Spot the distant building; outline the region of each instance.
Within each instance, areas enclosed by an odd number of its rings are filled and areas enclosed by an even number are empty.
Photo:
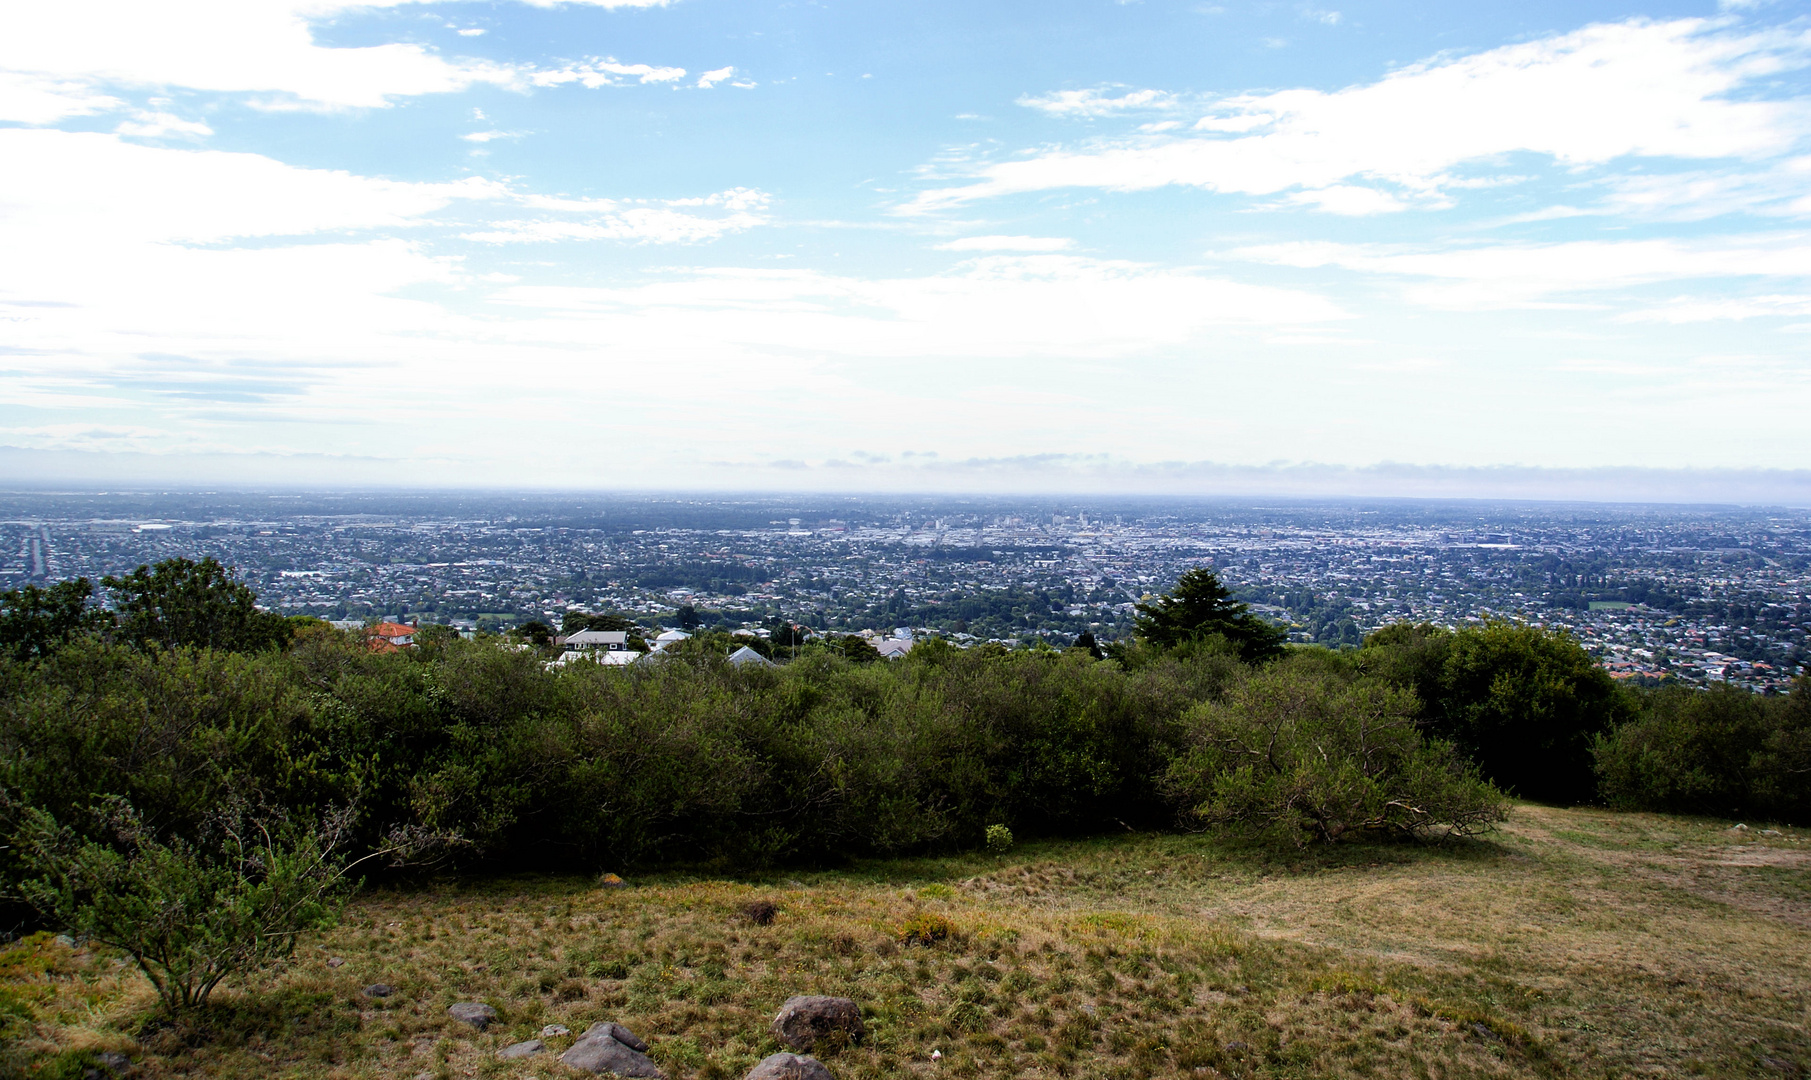
[[[887,638],[874,640],[873,644],[882,657],[889,660],[904,657],[912,648],[915,642],[910,639]]]
[[[728,663],[738,667],[751,663],[760,666],[774,667],[773,662],[748,646],[742,646],[728,655]]]
[[[365,630],[367,647],[373,651],[386,652],[413,647],[415,643],[414,638],[419,629],[416,625],[387,621],[383,621]]]
[[[628,633],[624,631],[609,631],[585,630],[557,639],[555,643],[571,650],[586,650],[595,649],[611,651],[622,651],[628,648]]]

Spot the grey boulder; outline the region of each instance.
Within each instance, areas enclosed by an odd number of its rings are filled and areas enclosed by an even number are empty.
[[[808,1052],[821,1041],[841,1039],[851,1043],[860,1041],[866,1033],[858,1005],[852,999],[824,996],[795,996],[787,1000],[772,1023],[771,1030],[778,1041],[796,1051]]]
[[[546,1044],[538,1039],[516,1043],[497,1051],[497,1058],[507,1060],[525,1058],[546,1050]]]
[[[558,1037],[570,1034],[570,1029],[563,1025],[555,1023],[546,1025],[542,1028],[540,1034],[542,1038]]]
[[[582,1037],[607,1036],[637,1052],[646,1053],[649,1048],[646,1043],[621,1024],[614,1022],[599,1022],[588,1029]]]
[[[394,993],[393,987],[387,984],[378,983],[366,986],[363,990],[363,994],[367,997],[376,999],[387,998]]]
[[[588,1034],[581,1038],[558,1059],[566,1065],[598,1074],[612,1073],[625,1078],[663,1078],[664,1075],[651,1059],[607,1034]]]
[[[459,1002],[448,1008],[448,1015],[454,1019],[463,1022],[480,1031],[484,1031],[498,1016],[495,1009],[486,1004],[469,1002]]]
[[[834,1080],[833,1075],[824,1064],[812,1057],[782,1052],[769,1056],[758,1063],[747,1075],[745,1080]]]

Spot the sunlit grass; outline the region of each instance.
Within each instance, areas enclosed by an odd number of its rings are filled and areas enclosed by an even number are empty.
[[[0,966],[8,989],[36,1018],[22,1038],[42,1061],[57,1050],[129,1049],[152,1077],[552,1077],[573,1075],[554,1059],[574,1036],[548,1038],[554,1053],[503,1063],[493,1052],[557,1022],[578,1033],[600,1018],[627,1023],[674,1078],[738,1077],[777,1046],[766,1025],[786,997],[806,992],[851,996],[865,1007],[868,1040],[822,1052],[838,1076],[1281,1077],[1753,1076],[1811,1069],[1806,1023],[1811,983],[1811,845],[1791,829],[1776,837],[1729,834],[1724,823],[1522,806],[1493,841],[1441,847],[1397,845],[1276,854],[1185,836],[1139,836],[1023,846],[1013,852],[745,876],[700,873],[628,874],[630,888],[603,889],[591,878],[489,880],[365,894],[337,930],[199,1019],[200,1032],[144,1028],[155,1001],[143,982],[109,956],[36,939]],[[463,999],[489,1002],[502,1019],[483,1035],[447,1019],[446,1006]],[[360,988],[379,981],[397,988],[389,999],[365,999]]]

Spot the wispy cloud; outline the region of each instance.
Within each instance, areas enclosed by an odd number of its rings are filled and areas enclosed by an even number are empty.
[[[1346,188],[1372,188],[1369,212],[1448,204],[1460,167],[1518,152],[1540,154],[1565,167],[1600,165],[1623,158],[1731,159],[1763,162],[1803,145],[1811,134],[1811,104],[1801,99],[1764,99],[1743,92],[1760,81],[1811,64],[1811,35],[1800,29],[1744,31],[1715,20],[1688,19],[1663,22],[1635,19],[1454,58],[1444,57],[1407,67],[1378,81],[1333,92],[1299,89],[1224,98],[1204,107],[1194,135],[1157,134],[1041,151],[1022,159],[979,164],[957,185],[922,192],[910,205],[916,211],[939,210],[982,199],[1068,187],[1130,191],[1177,185],[1262,196],[1299,191],[1308,204],[1347,214],[1368,209]],[[1119,106],[1169,104],[1158,91],[1141,91],[1117,98],[1100,91],[1074,91],[1024,101],[1047,112],[1101,115]]]
[[[986,235],[960,238],[937,245],[939,250],[963,252],[992,251],[1054,252],[1067,250],[1074,247],[1074,241],[1070,238],[998,235]]]

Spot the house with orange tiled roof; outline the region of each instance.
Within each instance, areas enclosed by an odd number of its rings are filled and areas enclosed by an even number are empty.
[[[366,629],[365,634],[367,645],[372,651],[387,652],[413,647],[414,638],[419,626],[384,620]]]

